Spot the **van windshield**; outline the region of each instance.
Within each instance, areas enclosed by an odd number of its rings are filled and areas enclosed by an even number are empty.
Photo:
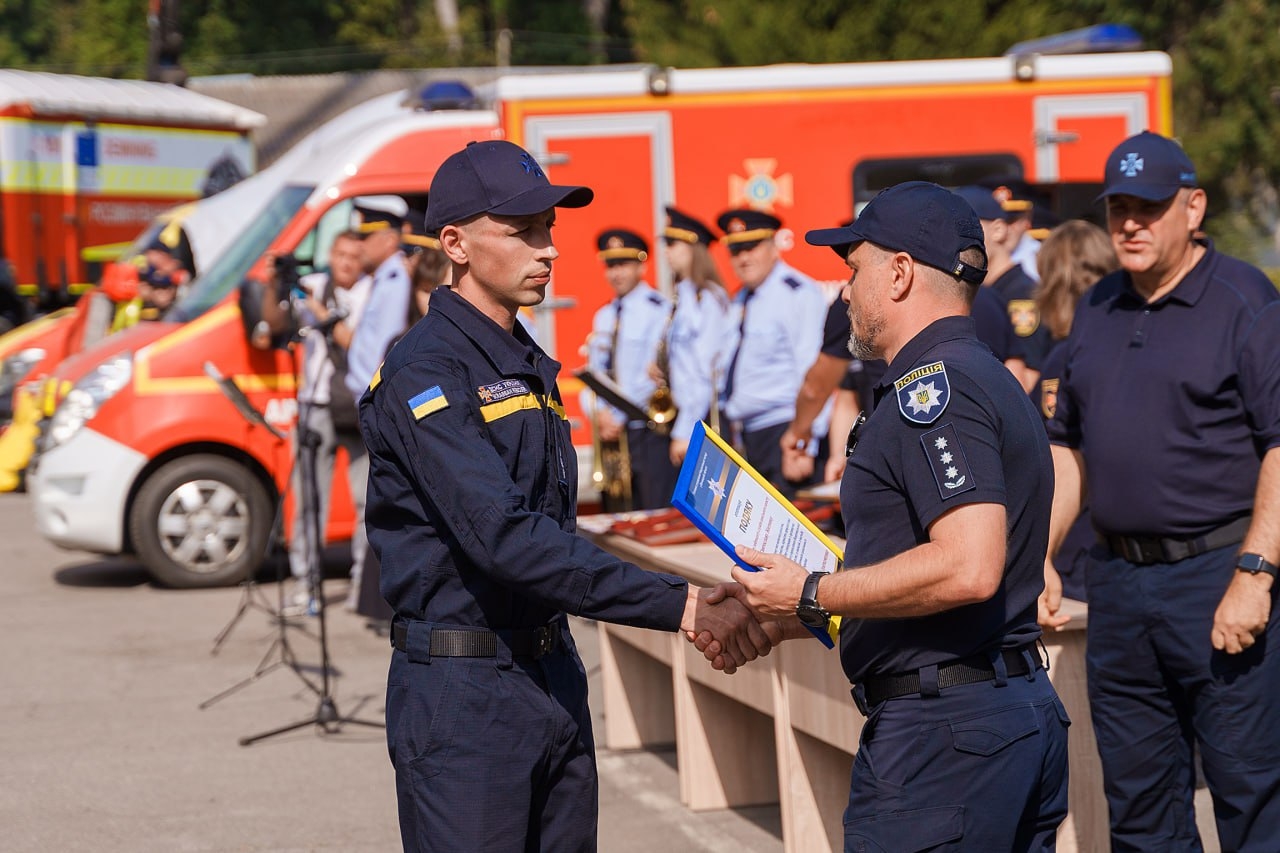
[[[281,188],[273,199],[216,261],[193,281],[187,293],[165,319],[170,321],[183,322],[195,319],[239,287],[247,273],[312,194],[314,186],[287,185]]]

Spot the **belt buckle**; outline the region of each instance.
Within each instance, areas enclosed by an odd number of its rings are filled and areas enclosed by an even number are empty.
[[[1140,539],[1135,541],[1140,562],[1150,564],[1164,562],[1166,558],[1162,544],[1159,540]]]

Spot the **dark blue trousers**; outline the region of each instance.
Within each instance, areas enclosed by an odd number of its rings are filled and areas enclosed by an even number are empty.
[[[389,674],[386,717],[389,750],[395,772],[401,834],[405,851],[519,853],[596,851],[598,787],[585,672],[571,640],[567,646],[537,661],[499,658],[426,658],[394,650]]]
[[[1066,816],[1068,790],[1067,715],[1043,669],[1029,676],[948,688],[931,697],[912,696],[889,700],[871,709],[853,765],[850,798],[844,819],[846,853],[873,851],[1050,851],[1055,848],[1057,827]]]
[[[1222,851],[1280,851],[1280,650],[1269,647],[1280,638],[1274,595],[1269,627],[1252,648],[1237,656],[1215,651],[1210,640],[1214,613],[1234,573],[1236,547],[1227,547],[1171,564],[1133,565],[1100,547],[1093,549],[1087,570],[1088,618],[1087,668],[1092,717],[1103,767],[1114,851],[1201,851],[1194,813],[1194,751],[1197,746],[1213,802]]]

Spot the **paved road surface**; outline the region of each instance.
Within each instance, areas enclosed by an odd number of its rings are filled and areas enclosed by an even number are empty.
[[[275,635],[266,613],[250,608],[216,656],[210,654],[213,639],[237,609],[242,590],[180,591],[156,587],[131,563],[54,549],[35,534],[27,495],[1,494],[0,499],[0,821],[0,851],[83,851],[133,853],[189,851],[390,851],[399,849],[392,776],[382,730],[346,725],[338,735],[320,736],[312,725],[242,749],[238,738],[307,718],[317,711],[317,697],[291,669],[280,667],[203,711],[196,706],[255,671]],[[706,851],[732,853],[782,850],[777,808],[692,814],[679,805],[673,753],[613,753],[601,751],[601,851]],[[388,646],[335,603],[328,618],[332,659],[340,674],[332,691],[343,714],[381,720]],[[300,629],[289,630],[289,644],[309,677],[318,681],[318,642]],[[589,668],[594,669],[597,649],[591,624],[574,627]],[[335,559],[327,589],[330,601],[340,602],[347,586]],[[297,621],[314,631],[316,619]],[[259,587],[274,598],[275,584]]]

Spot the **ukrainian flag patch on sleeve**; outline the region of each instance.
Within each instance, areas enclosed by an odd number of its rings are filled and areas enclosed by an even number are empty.
[[[447,408],[449,404],[441,388],[437,385],[427,389],[409,399],[408,404],[415,418],[420,420],[426,416]]]

